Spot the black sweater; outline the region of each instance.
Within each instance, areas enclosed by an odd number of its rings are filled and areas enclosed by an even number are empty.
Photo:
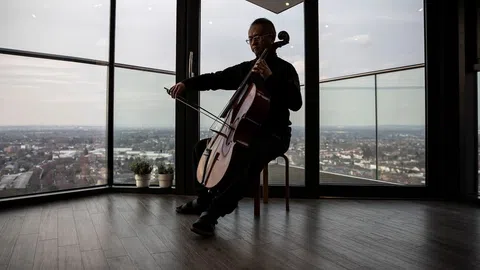
[[[270,112],[267,119],[262,126],[263,131],[280,135],[289,135],[291,131],[290,127],[291,123],[289,110],[298,111],[302,106],[302,99],[300,89],[299,77],[293,65],[280,58],[275,54],[271,54],[266,60],[267,64],[272,72],[272,75],[263,82],[265,88],[270,96]],[[184,80],[187,91],[192,90],[200,91],[211,90],[236,90],[245,78],[255,63],[256,59],[250,61],[246,61],[217,72],[204,74]]]

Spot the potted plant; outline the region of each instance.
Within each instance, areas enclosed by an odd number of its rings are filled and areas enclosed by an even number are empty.
[[[158,174],[159,186],[163,188],[166,188],[171,187],[173,178],[174,170],[174,168],[170,165],[165,165],[165,163],[161,162],[157,165],[158,169]]]
[[[133,173],[135,174],[135,178],[137,187],[148,187],[149,185],[151,173],[153,169],[153,166],[147,161],[143,159],[137,158],[130,164],[130,168]]]

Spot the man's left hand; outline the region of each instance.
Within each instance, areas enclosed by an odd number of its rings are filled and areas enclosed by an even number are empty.
[[[252,70],[254,72],[259,74],[265,79],[272,75],[272,72],[265,61],[266,60],[259,60],[254,66]]]

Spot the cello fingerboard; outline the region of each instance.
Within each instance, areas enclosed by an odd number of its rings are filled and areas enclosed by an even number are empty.
[[[216,161],[218,161],[219,154],[220,153],[216,152],[209,170],[206,174],[206,178],[204,174],[203,183],[201,184],[206,185],[207,185],[209,179],[212,171],[216,163]],[[209,159],[207,162],[208,162],[211,160]]]

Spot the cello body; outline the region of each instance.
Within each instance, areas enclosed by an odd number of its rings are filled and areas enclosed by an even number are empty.
[[[227,115],[226,121],[234,130],[228,126],[224,125],[222,127],[209,142],[199,162],[197,169],[197,180],[207,188],[211,188],[217,185],[224,177],[229,167],[233,154],[237,147],[249,147],[251,141],[267,116],[270,109],[270,99],[252,83],[248,87],[242,100],[238,103],[234,105]]]
[[[215,134],[208,142],[197,167],[196,176],[198,182],[207,188],[211,189],[218,185],[223,180],[229,169],[233,167],[231,163],[236,151],[242,151],[238,148],[248,148],[259,130],[269,114],[270,108],[270,97],[262,87],[263,83],[255,83],[255,80],[250,80],[252,72],[251,70],[230,100],[220,117],[225,119],[224,123],[219,130],[212,130]],[[285,31],[281,31],[277,36],[282,40],[273,44],[271,50],[275,50],[284,45],[289,43],[289,36]],[[257,61],[265,59],[269,51],[266,49],[262,54]]]

